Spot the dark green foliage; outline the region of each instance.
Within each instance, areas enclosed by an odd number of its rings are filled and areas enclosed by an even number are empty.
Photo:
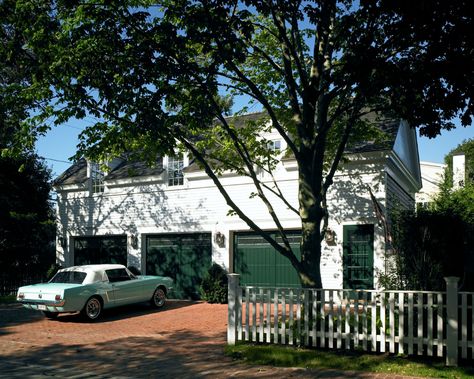
[[[444,277],[451,276],[456,276],[460,278],[460,285],[463,290],[474,290],[474,282],[472,278],[474,274],[474,241],[471,236],[474,231],[472,224],[466,223],[459,214],[451,210],[421,210],[417,212],[405,211],[393,217],[393,231],[395,242],[394,265],[388,274],[384,276],[382,285],[386,288],[429,290],[445,290],[445,284]]]
[[[34,280],[45,279],[47,271],[55,259],[55,228],[52,207],[50,200],[50,172],[43,162],[34,155],[30,154],[25,154],[17,158],[0,157],[0,264],[2,268],[0,280],[8,287],[7,283],[24,278],[30,278]],[[5,291],[1,287],[0,291]]]
[[[227,303],[227,286],[228,282],[227,275],[226,271],[217,263],[213,263],[203,279],[201,286],[201,293],[202,299],[210,303]]]
[[[62,267],[61,265],[57,263],[53,263],[48,269],[46,273],[46,278],[48,281],[53,278],[53,277]]]

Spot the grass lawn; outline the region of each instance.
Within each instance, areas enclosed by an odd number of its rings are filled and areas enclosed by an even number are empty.
[[[278,346],[246,344],[239,344],[235,346],[226,346],[226,355],[247,363],[252,364],[292,367],[361,371],[425,377],[448,378],[472,378],[474,374],[474,366],[444,367],[444,360],[438,359],[419,359],[383,354],[366,354],[358,352],[317,350]]]

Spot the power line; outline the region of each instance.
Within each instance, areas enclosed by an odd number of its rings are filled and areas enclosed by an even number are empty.
[[[58,162],[63,163],[71,164],[73,162],[61,160],[45,157],[41,157],[46,160]]]

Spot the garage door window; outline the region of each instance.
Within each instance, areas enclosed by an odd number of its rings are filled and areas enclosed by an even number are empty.
[[[74,237],[74,264],[77,265],[93,264],[114,263],[126,265],[127,263],[127,243],[126,236],[106,236],[102,237]]]

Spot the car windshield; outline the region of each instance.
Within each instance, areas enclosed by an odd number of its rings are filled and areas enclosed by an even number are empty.
[[[82,284],[87,275],[85,272],[71,271],[64,271],[62,272],[58,272],[50,281],[50,283],[59,283],[78,284]]]

